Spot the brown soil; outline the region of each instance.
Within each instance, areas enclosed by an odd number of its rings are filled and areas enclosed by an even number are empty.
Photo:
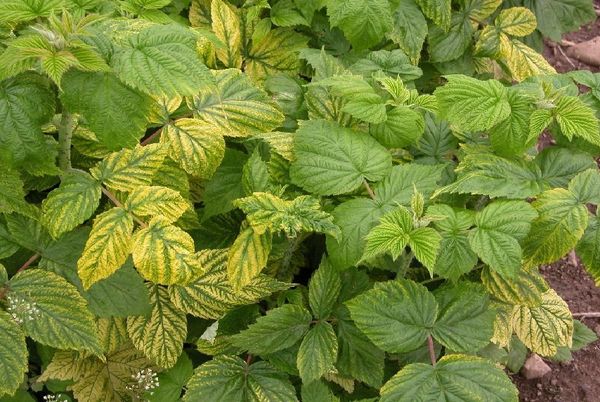
[[[600,340],[575,353],[571,362],[561,363],[547,361],[553,371],[539,380],[527,380],[519,374],[512,376],[513,380],[519,389],[521,401],[534,402],[600,402]],[[541,269],[548,282],[561,296],[568,304],[573,313],[590,312],[600,312],[600,288],[596,287],[593,281],[580,265],[574,264],[566,258],[556,263]],[[559,47],[547,44],[544,55],[559,73],[579,69],[584,69],[600,73],[600,67],[590,66],[564,54]],[[583,27],[577,32],[566,34],[564,39],[577,43],[589,40],[600,35],[600,18],[594,22]],[[582,318],[581,321],[600,335],[600,318]],[[600,9],[600,0],[595,0],[596,7]]]

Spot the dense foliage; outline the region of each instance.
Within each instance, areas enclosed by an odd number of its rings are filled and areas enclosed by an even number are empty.
[[[595,339],[593,332],[573,318],[565,302],[547,285],[537,268],[575,250],[592,276],[600,284],[600,175],[594,157],[600,153],[600,75],[581,71],[559,76],[539,53],[543,36],[555,39],[596,17],[590,0],[5,0],[0,3],[0,300],[0,401],[62,400],[95,401],[315,401],[517,401],[517,392],[503,368],[517,372],[529,351],[560,361]]]

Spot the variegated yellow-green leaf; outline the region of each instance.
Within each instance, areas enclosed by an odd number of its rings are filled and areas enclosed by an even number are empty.
[[[544,57],[517,39],[510,38],[505,35],[500,35],[500,47],[501,61],[506,64],[514,79],[520,81],[532,76],[556,73],[555,69],[544,59]]]
[[[144,217],[149,216],[160,216],[166,219],[170,222],[175,222],[190,206],[189,202],[184,199],[179,192],[166,187],[158,186],[141,186],[133,190],[129,195],[124,205],[125,209],[136,216]]]
[[[279,132],[274,132],[260,133],[253,136],[253,138],[258,138],[266,142],[276,153],[280,155],[284,158],[289,161],[293,161],[293,134],[284,132]]]
[[[160,216],[155,216],[147,226],[134,234],[132,252],[134,264],[140,273],[145,279],[155,283],[168,285],[173,284],[184,284],[188,282],[196,275],[200,273],[200,265],[198,257],[194,253],[194,241],[188,233],[173,225],[166,219]]]
[[[272,245],[272,234],[268,232],[259,233],[251,227],[247,227],[246,229],[242,230],[228,251],[227,271],[229,281],[234,291],[239,291],[244,287],[252,282],[261,272],[266,265]]]
[[[572,342],[573,330],[573,319],[567,303],[551,288],[542,295],[542,301],[540,305],[536,307],[530,307],[522,305],[516,307],[513,313],[512,320],[512,325],[516,334],[523,343],[533,352],[543,356],[551,356],[555,355],[559,347],[563,346],[570,347]]]
[[[129,336],[136,348],[144,353],[146,357],[160,366],[166,368],[174,366],[183,348],[183,343],[187,335],[187,327],[186,314],[174,306],[170,301],[167,289],[153,284],[149,289],[152,310],[149,316],[135,316],[127,318],[127,331]]]
[[[254,85],[241,71],[234,69],[213,71],[216,81],[216,86],[205,89],[191,99],[190,104],[196,118],[209,124],[213,127],[211,133],[234,137],[246,137],[256,133],[267,132],[279,127],[284,122],[284,116],[277,105],[265,92]]]
[[[242,63],[241,50],[242,46],[240,20],[238,12],[234,7],[222,0],[213,0],[210,7],[211,9],[212,29],[215,34],[223,43],[223,47],[217,47],[217,56],[222,63],[227,67],[236,68],[240,68]]]
[[[184,286],[180,285],[174,285],[169,288],[169,292],[172,302],[179,308],[187,313],[206,319],[218,319],[227,312],[238,306],[254,303],[276,291],[287,289],[291,285],[283,283],[264,275],[260,275],[249,284],[236,293],[227,279],[227,261],[228,257],[227,250],[204,250],[197,253],[198,262],[201,268],[197,275],[192,282]]]
[[[513,333],[512,321],[513,311],[519,308],[511,304],[497,303],[491,303],[496,312],[496,317],[494,323],[494,333],[490,341],[502,347],[508,346]]]
[[[129,342],[129,337],[127,331],[127,323],[125,318],[117,317],[111,317],[107,318],[99,318],[97,321],[98,336],[105,354],[109,354],[117,350],[120,346]]]
[[[7,295],[8,309],[22,325],[27,335],[36,341],[55,348],[62,349],[86,350],[99,355],[102,351],[98,340],[93,317],[87,307],[87,303],[76,288],[63,278],[54,273],[39,269],[30,269],[16,275],[8,282],[9,290]]]
[[[294,237],[303,232],[314,232],[328,234],[336,238],[340,235],[340,230],[333,222],[333,217],[328,213],[322,211],[318,199],[310,196],[300,196],[291,201],[284,200],[270,193],[256,192],[250,196],[234,201],[235,205],[244,211],[251,226],[259,233],[264,233],[267,229],[274,232],[283,231],[290,237]]]
[[[519,37],[531,34],[537,26],[537,21],[533,12],[527,8],[523,7],[513,7],[501,11],[495,20],[495,26],[500,30],[506,34]]]
[[[521,269],[514,278],[507,278],[486,266],[482,272],[481,279],[488,292],[495,298],[504,303],[523,305],[533,307],[539,306],[542,301],[542,295],[548,290],[548,286],[543,278],[535,268],[529,270]]]
[[[415,0],[416,2],[421,8],[426,16],[435,22],[439,26],[445,30],[448,30],[450,26],[451,14],[451,0]]]
[[[0,377],[0,395],[7,394],[13,394],[23,380],[24,375],[28,368],[28,353],[25,341],[25,334],[14,319],[6,312],[0,310],[0,369],[2,373]]]
[[[100,181],[108,187],[116,190],[127,191],[131,191],[139,186],[148,185],[152,182],[152,177],[162,164],[167,154],[167,150],[165,146],[158,144],[152,144],[143,147],[139,146],[133,149],[124,149],[110,155],[90,170],[91,175]]]
[[[65,350],[56,350],[52,358],[51,362],[47,365],[39,379],[40,382],[52,379],[69,381],[80,378],[85,372],[93,366],[95,359],[88,354],[82,353],[77,351]]]
[[[134,225],[133,218],[124,208],[116,207],[97,216],[95,220],[91,231],[83,252],[77,263],[77,271],[79,276],[82,281],[84,288],[88,288],[98,281],[108,277],[124,264],[131,251],[132,240],[132,236]]]
[[[56,238],[62,234],[71,230],[88,219],[98,207],[101,195],[101,188],[100,183],[92,178],[89,174],[82,172],[73,172],[67,174],[62,178],[60,187],[49,193],[47,198],[42,202],[42,222],[52,236]]]
[[[189,174],[203,178],[208,178],[212,176],[224,157],[225,149],[225,142],[221,134],[217,132],[212,125],[197,119],[182,118],[171,124],[165,126],[161,141],[168,144],[169,154]]]

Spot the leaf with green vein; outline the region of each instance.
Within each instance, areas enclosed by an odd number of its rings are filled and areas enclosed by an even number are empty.
[[[435,24],[439,26],[443,29],[447,31],[449,29],[451,21],[451,0],[415,0],[416,2],[421,8],[426,16],[435,22]]]
[[[439,313],[432,330],[432,334],[436,340],[451,350],[465,353],[479,350],[488,344],[493,335],[493,327],[495,312],[489,305],[489,298],[481,287],[468,282],[464,282],[451,287],[442,288],[435,293]]]
[[[464,13],[453,13],[450,22],[449,29],[437,26],[431,26],[428,37],[430,60],[435,63],[441,63],[454,60],[462,56],[469,47],[472,41],[473,29],[470,21]]]
[[[559,98],[553,113],[562,133],[570,140],[575,136],[580,137],[589,142],[596,145],[600,145],[600,129],[598,121],[593,111],[589,106],[585,105],[581,99],[577,97],[565,95]]]
[[[428,32],[427,22],[424,17],[421,11],[413,0],[403,0],[397,8],[392,12],[393,23],[393,27],[391,31],[386,32],[386,36],[394,42],[398,44],[403,51],[408,55],[413,62],[417,62],[420,56],[423,45]]]
[[[503,0],[467,0],[465,3],[465,9],[468,13],[470,17],[476,20],[484,20],[495,12],[501,4]]]
[[[301,342],[297,357],[297,364],[300,376],[304,383],[309,383],[320,378],[326,373],[335,369],[335,363],[337,359],[338,347],[337,337],[331,324],[325,321],[319,321],[310,329]]]
[[[365,49],[377,44],[384,38],[386,32],[391,30],[393,23],[390,6],[388,2],[384,0],[343,0],[335,2],[328,2],[327,12],[330,19],[331,26],[340,28],[348,39],[356,49]]]
[[[399,280],[377,283],[373,289],[363,293],[346,303],[352,318],[358,328],[377,346],[386,351],[393,353],[407,352],[415,349],[423,344],[435,322],[438,310],[437,304],[434,297],[424,286],[408,280]]]
[[[169,299],[167,289],[154,285],[149,285],[150,302],[153,307],[149,316],[132,316],[127,318],[127,331],[132,342],[138,350],[142,351],[148,359],[165,368],[170,368],[175,365],[181,353],[187,334],[187,325],[186,314],[174,306]]]
[[[263,401],[278,402],[298,402],[295,390],[285,374],[273,368],[269,363],[262,361],[247,365],[243,360],[236,356],[223,355],[203,364],[197,368],[187,385],[187,391],[183,398],[183,402],[191,402],[201,399],[207,402],[231,401],[248,402],[259,402]]]
[[[213,216],[228,212],[234,208],[232,201],[244,197],[244,189],[242,183],[243,171],[243,167],[249,157],[241,152],[233,149],[227,148],[222,162],[211,179],[206,185],[204,193],[204,207],[203,221]]]
[[[262,38],[257,42],[252,43],[246,58],[246,73],[255,81],[261,82],[268,76],[279,72],[291,75],[296,73],[300,67],[300,63],[297,56],[298,52],[307,46],[307,38],[288,28],[277,28],[270,31]]]
[[[513,77],[517,81],[521,81],[529,77],[547,74],[555,74],[556,70],[547,62],[545,58],[519,40],[500,34],[500,53],[501,61],[505,63]]]
[[[512,317],[512,325],[516,334],[523,343],[533,352],[543,356],[553,356],[561,346],[570,347],[572,343],[573,329],[573,319],[567,303],[551,288],[542,295],[542,301],[539,306],[531,307],[522,305],[515,307]]]
[[[332,122],[321,120],[312,120],[303,122],[294,139],[294,147],[296,160],[291,164],[290,173],[293,182],[306,190],[319,195],[334,195],[346,193],[354,190],[360,186],[364,180],[378,181],[385,177],[391,168],[391,155],[373,139],[349,129],[341,127]]]
[[[207,67],[200,60],[195,50],[196,46],[196,35],[190,30],[174,24],[168,25],[155,25],[147,27],[130,37],[123,47],[119,47],[111,59],[111,64],[119,78],[127,84],[148,94],[172,96],[181,95],[194,95],[205,85],[212,82],[212,78]]]
[[[578,174],[569,182],[568,188],[577,198],[580,203],[585,204],[592,203],[590,204],[600,205],[600,173],[597,168],[594,167]]]
[[[548,285],[536,269],[526,270],[522,268],[514,278],[507,278],[502,276],[488,267],[485,267],[481,274],[481,280],[487,291],[496,299],[508,304],[517,304],[532,307],[540,305],[542,301],[542,294],[548,290]]]
[[[61,100],[66,109],[71,112],[80,114],[85,120],[87,127],[94,132],[100,144],[112,151],[136,145],[144,134],[153,102],[151,97],[127,86],[123,83],[112,73],[96,72],[85,72],[72,69],[64,75],[61,84],[62,88]]]
[[[91,232],[81,256],[77,262],[77,272],[86,290],[95,283],[110,276],[124,264],[131,251],[134,225],[133,218],[125,209],[117,207],[98,215],[94,221]]]
[[[234,205],[246,213],[248,222],[260,235],[267,230],[274,232],[284,231],[289,237],[295,237],[304,232],[314,232],[327,234],[335,238],[339,237],[339,229],[333,222],[333,216],[321,210],[321,206],[318,199],[310,196],[300,196],[290,201],[284,200],[270,193],[257,192],[248,197],[234,201]]]
[[[445,217],[445,219],[434,222],[434,226],[441,235],[440,249],[433,271],[438,275],[456,281],[463,274],[467,273],[474,267],[478,260],[477,256],[472,250],[469,244],[468,237],[469,230],[474,223],[474,218],[471,211],[455,209],[443,204],[435,204],[427,209],[427,215],[440,216]]]
[[[595,168],[597,166],[589,154],[565,148],[555,147],[551,147],[544,150],[536,157],[535,162],[540,168],[543,179],[547,183],[550,188],[559,187],[567,187],[570,180],[578,174],[588,169]]]
[[[501,156],[506,156],[519,155],[527,149],[527,147],[531,146],[531,142],[528,137],[530,116],[533,110],[528,99],[519,92],[514,90],[508,90],[508,100],[511,110],[510,116],[505,120],[490,129],[489,136],[493,149]]]
[[[28,353],[25,341],[25,334],[19,326],[8,313],[0,310],[0,368],[3,374],[0,380],[0,395],[7,394],[13,394],[21,383],[28,368]]]
[[[225,141],[221,134],[215,132],[215,128],[212,125],[197,119],[183,118],[165,126],[160,142],[167,144],[169,150],[169,154],[189,174],[203,178],[210,178],[214,173],[224,157],[225,149]]]
[[[123,149],[110,155],[100,162],[90,170],[91,175],[110,188],[117,190],[130,192],[139,186],[150,185],[154,175],[162,165],[167,153],[167,149],[162,144],[152,144],[144,146],[138,146],[133,149]]]
[[[66,174],[62,177],[60,187],[50,192],[42,204],[42,216],[41,221],[48,230],[51,235],[55,238],[73,229],[91,217],[97,208],[101,197],[101,188],[100,183],[92,178],[89,174],[82,172],[71,172]]]
[[[539,215],[532,223],[530,234],[524,241],[523,248],[526,264],[531,266],[538,265],[555,261],[574,248],[578,241],[582,237],[588,222],[588,212],[585,206],[578,202],[577,197],[569,190],[558,188],[543,192],[533,204]]]
[[[37,210],[25,200],[24,184],[17,170],[5,169],[0,177],[0,212],[2,213],[9,214],[15,212],[32,217],[37,217]]]
[[[129,195],[124,205],[125,209],[136,216],[142,217],[151,216],[162,216],[170,222],[176,222],[181,216],[190,206],[189,202],[184,199],[179,192],[166,187],[158,186],[141,186],[135,188]]]
[[[596,217],[590,219],[589,224],[584,233],[581,239],[576,246],[576,253],[580,258],[585,268],[594,280],[598,287],[600,284],[600,220]]]
[[[125,318],[117,318],[111,317],[109,318],[98,318],[96,321],[98,334],[103,350],[105,354],[111,353],[118,349],[122,345],[128,342],[127,327]]]
[[[217,47],[216,51],[218,59],[227,67],[240,68],[242,63],[241,49],[242,45],[242,38],[239,14],[235,8],[229,4],[221,0],[215,0],[210,3],[211,27],[217,38],[223,42],[223,47]]]
[[[175,365],[171,368],[158,374],[158,381],[160,386],[152,391],[146,392],[145,397],[149,402],[179,402],[183,389],[193,374],[193,367],[191,359],[187,355],[186,353],[182,353]]]
[[[95,330],[95,325],[92,314],[88,310],[87,303],[74,286],[61,277],[53,273],[39,269],[30,269],[15,275],[9,282],[9,289],[8,297],[12,298],[17,303],[28,303],[36,308],[31,319],[21,314],[19,318],[23,320],[23,327],[28,336],[36,341],[49,346],[61,349],[85,350],[99,355],[102,351]]]
[[[535,209],[526,201],[497,201],[490,204],[476,214],[475,219],[476,228],[472,230],[469,236],[469,242],[472,248],[485,263],[502,276],[513,277],[521,270],[522,254],[520,243],[527,235],[531,227],[531,223],[537,216]]]
[[[506,34],[519,37],[529,35],[536,29],[537,21],[535,16],[532,11],[524,7],[512,7],[503,10],[499,13],[494,22],[495,26],[500,30]]]
[[[414,363],[406,366],[389,380],[381,389],[381,402],[411,402],[417,400],[434,400],[440,402],[462,401],[467,402],[487,401],[494,402],[518,402],[518,392],[506,374],[492,363],[479,357],[452,354],[444,356],[435,366],[422,363]]]
[[[37,175],[58,173],[55,166],[56,149],[54,145],[50,146],[41,131],[41,125],[47,123],[55,112],[55,96],[50,90],[47,80],[34,73],[24,73],[12,78],[3,80],[0,84],[0,134],[0,162],[4,165],[22,167],[31,174]]]
[[[0,21],[13,23],[22,22],[33,20],[39,17],[47,17],[51,15],[54,10],[62,9],[64,0],[7,0],[0,5]]]
[[[136,232],[133,238],[132,254],[134,263],[139,272],[145,279],[155,283],[167,285],[188,283],[201,269],[197,256],[194,254],[195,248],[193,240],[188,233],[173,225],[166,219],[161,216],[156,216],[143,228]]]
[[[212,72],[216,81],[216,86],[205,89],[196,95],[188,102],[196,118],[205,122],[212,127],[213,133],[234,137],[244,137],[263,132],[268,132],[282,125],[285,117],[275,102],[262,90],[253,84],[240,70],[230,69]]]
[[[231,339],[234,345],[248,351],[253,354],[265,354],[279,351],[287,348],[293,345],[301,339],[309,329],[309,326],[313,316],[303,307],[291,304],[282,305],[284,306],[269,310],[265,316],[259,317],[255,323],[251,325],[245,330],[233,336]]]
[[[310,307],[313,314],[317,319],[326,319],[329,317],[337,303],[341,288],[341,279],[338,271],[324,258],[317,270],[313,274],[309,282],[308,298]]]
[[[258,277],[266,265],[272,245],[272,234],[269,232],[258,232],[252,227],[248,227],[242,230],[228,251],[227,272],[228,280],[234,291],[239,291]]]
[[[494,126],[509,117],[511,109],[508,97],[508,90],[498,81],[492,80],[482,81],[462,75],[449,75],[447,84],[436,89],[435,94],[440,109],[441,117],[445,118],[459,130],[468,131],[485,130]]]
[[[403,148],[416,143],[420,138],[424,131],[425,122],[422,115],[406,106],[397,106],[387,112],[387,117],[385,121],[379,124],[371,124],[369,128],[369,133],[381,144],[389,148]]]
[[[169,288],[170,299],[178,308],[192,315],[207,319],[218,319],[226,313],[236,307],[248,304],[253,304],[275,292],[289,288],[290,284],[283,283],[265,275],[260,275],[249,284],[237,292],[233,290],[227,278],[227,250],[202,250],[195,255],[201,268],[196,274],[193,281],[186,285],[174,285]]]

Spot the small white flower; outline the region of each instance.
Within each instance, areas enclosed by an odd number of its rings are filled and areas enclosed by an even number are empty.
[[[21,324],[27,321],[32,321],[40,314],[40,310],[37,306],[35,302],[31,302],[17,295],[8,294],[7,297],[8,304],[7,311],[11,316],[16,323]],[[53,402],[55,400],[49,400]]]
[[[147,392],[151,395],[153,394],[155,389],[159,386],[159,382],[157,373],[150,368],[146,368],[141,370],[135,374],[132,375],[132,379],[136,382],[135,383],[127,386],[127,390],[128,390],[137,395],[140,396]]]

